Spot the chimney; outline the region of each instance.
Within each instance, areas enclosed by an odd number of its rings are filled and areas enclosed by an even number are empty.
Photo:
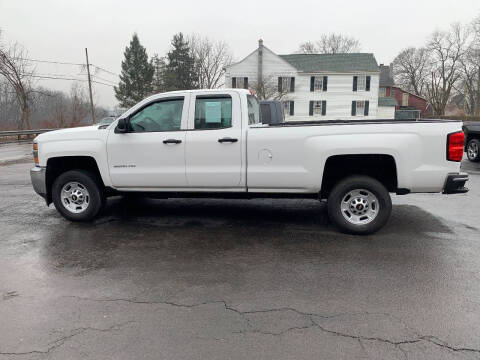
[[[262,82],[263,78],[263,40],[261,39],[259,39],[258,44],[258,60],[257,79],[257,83],[259,84]]]
[[[390,77],[393,79],[393,63],[390,63],[389,68]]]

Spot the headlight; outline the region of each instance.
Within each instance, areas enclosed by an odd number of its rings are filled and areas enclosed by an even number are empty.
[[[33,143],[33,156],[35,165],[39,166],[38,151],[38,143]]]

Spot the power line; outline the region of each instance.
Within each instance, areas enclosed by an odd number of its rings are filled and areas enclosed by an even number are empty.
[[[88,65],[85,63],[78,63],[68,62],[49,60],[45,60],[26,58],[21,58],[19,57],[15,59],[22,60],[36,62],[45,63],[56,64],[65,65],[69,65],[82,66],[86,67]],[[104,72],[108,73],[112,75],[118,76],[120,75],[116,73],[99,66],[98,65],[90,64],[90,66],[92,66]]]
[[[98,76],[94,74],[92,74],[92,77],[99,79],[103,81],[110,82],[110,83],[115,84],[112,80],[106,79]]]
[[[109,70],[107,70],[99,66],[93,64],[89,64],[92,66],[104,72],[117,76],[118,76],[120,75]]]
[[[31,77],[38,78],[47,79],[62,80],[75,81],[86,82],[89,80],[83,79],[74,78],[64,77],[47,76],[39,75],[30,75]],[[114,87],[114,85],[92,80],[93,83],[95,83],[107,86]]]
[[[86,66],[86,64],[82,63],[78,63],[64,62],[48,60],[43,60],[27,58],[17,58],[15,59],[34,62],[47,63],[56,64],[67,65]]]

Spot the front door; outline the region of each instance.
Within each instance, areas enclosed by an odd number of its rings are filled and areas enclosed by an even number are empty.
[[[245,180],[244,161],[242,157],[242,148],[243,144],[242,137],[241,110],[240,96],[235,92],[228,92],[222,93],[201,93],[191,97],[190,103],[189,130],[186,136],[187,145],[186,150],[186,169],[188,186],[201,191],[245,191]]]
[[[186,125],[188,113],[188,97],[174,97],[160,98],[148,103],[130,115],[129,128],[128,133],[115,133],[112,128],[107,141],[108,162],[112,184],[117,188],[133,188],[158,189],[186,187],[185,160]]]

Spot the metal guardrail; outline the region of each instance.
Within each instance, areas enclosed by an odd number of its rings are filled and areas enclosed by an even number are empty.
[[[0,131],[0,138],[5,137],[17,136],[19,140],[21,136],[30,135],[36,135],[47,132],[55,130],[59,130],[57,129],[30,129],[28,130],[18,130],[4,131]]]

